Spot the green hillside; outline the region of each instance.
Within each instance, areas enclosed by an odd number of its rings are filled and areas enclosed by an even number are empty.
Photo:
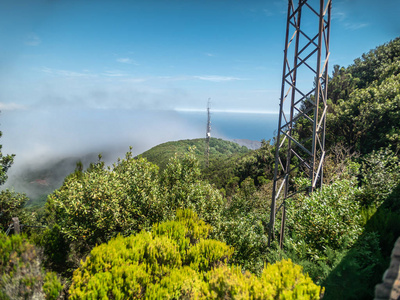
[[[190,147],[194,148],[194,153],[200,164],[203,168],[205,165],[205,155],[206,143],[205,139],[187,139],[189,140],[172,141],[158,145],[142,153],[141,156],[145,158],[149,161],[159,166],[161,170],[165,169],[169,159],[177,154],[181,159]],[[210,138],[210,148],[209,155],[210,161],[215,160],[222,161],[235,154],[243,154],[249,152],[249,149],[236,143],[216,138]]]

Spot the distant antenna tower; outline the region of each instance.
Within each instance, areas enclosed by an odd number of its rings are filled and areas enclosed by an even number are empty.
[[[207,121],[206,140],[206,150],[205,148],[206,167],[209,167],[209,145],[211,134],[211,121],[210,112],[211,100],[209,97],[208,101],[207,112]]]
[[[270,217],[268,246],[274,238],[274,226],[276,217],[281,217],[280,242],[280,248],[283,246],[286,212],[286,200],[298,192],[293,187],[293,173],[298,170],[297,166],[309,174],[309,186],[308,191],[312,192],[323,184],[323,164],[325,156],[325,130],[327,106],[328,67],[331,13],[332,0],[295,0],[289,0],[288,5],[285,46],[280,104],[279,124],[276,143],[275,165]],[[300,124],[305,128],[312,128],[309,136],[299,141],[294,124]]]

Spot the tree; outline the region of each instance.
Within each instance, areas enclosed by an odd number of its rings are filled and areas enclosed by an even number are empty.
[[[0,185],[4,184],[8,177],[7,176],[7,172],[13,163],[15,155],[14,154],[10,155],[3,155],[2,150],[1,152],[2,146],[1,144],[0,147]],[[1,130],[0,133],[0,139],[2,135],[2,134]]]
[[[25,194],[17,193],[12,190],[7,189],[0,192],[0,230],[6,230],[11,222],[12,217],[18,217],[22,223],[27,224],[32,222],[35,218],[34,214],[30,214],[23,209],[28,199]],[[3,155],[2,150],[2,145],[0,145],[0,185],[4,184],[8,177],[7,172],[13,163],[15,155]],[[0,137],[2,136],[2,132],[0,130]]]
[[[76,264],[97,244],[102,244],[119,235],[126,236],[150,229],[153,224],[172,218],[177,208],[191,208],[206,221],[218,228],[223,204],[223,199],[221,194],[209,184],[201,180],[198,162],[191,151],[181,160],[176,157],[171,158],[165,170],[159,175],[158,167],[141,157],[134,159],[129,151],[124,159],[119,161],[111,167],[105,167],[103,162],[96,163],[83,172],[79,170],[67,177],[62,187],[49,196],[46,205],[47,221],[51,228],[46,233],[48,239],[44,238],[42,242],[49,259],[48,264],[63,272],[62,268],[70,268],[64,263],[69,255],[71,264]],[[51,255],[54,250],[64,255]],[[57,248],[61,243],[63,249]]]
[[[49,196],[46,205],[49,224],[58,224],[61,233],[69,242],[78,245],[83,249],[89,250],[97,244],[103,243],[119,234],[126,235],[148,228],[154,223],[163,219],[163,207],[158,194],[158,167],[148,162],[145,158],[134,159],[129,152],[125,159],[120,161],[111,168],[106,168],[102,162],[92,165],[86,172],[76,172],[67,178],[62,187]]]
[[[21,224],[31,224],[35,219],[35,214],[28,213],[24,208],[25,204],[29,200],[25,194],[20,194],[8,189],[7,189],[0,192],[0,230],[6,230],[11,222],[13,217],[19,217]]]

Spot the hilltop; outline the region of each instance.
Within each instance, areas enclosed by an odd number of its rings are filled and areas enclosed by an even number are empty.
[[[47,196],[62,185],[65,177],[74,172],[77,167],[77,163],[81,163],[83,168],[87,168],[90,164],[98,161],[98,153],[90,153],[80,156],[74,156],[57,159],[52,159],[39,165],[27,165],[17,173],[12,175],[5,184],[4,188],[10,188],[22,193],[25,193],[29,199],[27,205],[31,207],[42,207],[46,200]],[[168,160],[176,154],[181,157],[185,154],[190,147],[195,148],[194,152],[201,165],[204,167],[205,139],[186,139],[188,140],[173,141],[167,142],[156,146],[142,153],[141,155],[160,167],[160,169],[164,169],[168,162]],[[247,147],[241,146],[237,143],[215,138],[210,138],[210,161],[224,161],[236,155],[242,155],[251,152]],[[102,160],[109,161],[112,155],[109,153],[102,153]]]
[[[189,148],[194,148],[194,153],[200,164],[200,166],[205,166],[205,150],[206,144],[205,139],[186,139],[188,140],[173,141],[167,142],[156,146],[142,153],[141,156],[145,158],[149,161],[159,166],[162,171],[165,168],[168,162],[168,160],[176,154],[182,158]],[[217,160],[219,161],[224,160],[236,154],[244,154],[250,151],[247,147],[238,145],[238,143],[215,138],[210,138],[209,146],[210,146],[209,154],[210,160]]]

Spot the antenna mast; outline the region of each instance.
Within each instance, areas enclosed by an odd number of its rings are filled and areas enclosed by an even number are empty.
[[[297,193],[292,185],[292,174],[299,169],[309,173],[309,183],[308,192],[311,192],[322,185],[323,177],[323,165],[325,154],[325,130],[327,106],[328,68],[331,13],[332,0],[297,0],[298,4],[293,0],[289,0],[288,5],[285,46],[280,103],[279,125],[276,143],[275,166],[269,227],[268,246],[274,238],[274,228],[276,218],[281,209],[280,247],[283,247],[286,212],[286,200]],[[296,129],[296,124],[301,124],[304,131],[308,132],[307,128],[311,128],[309,136],[299,141],[299,133]],[[303,26],[302,19],[306,21]]]
[[[211,134],[211,119],[210,114],[211,98],[208,99],[207,112],[207,120],[206,139],[206,143],[205,156],[206,167],[209,167],[209,145]]]

